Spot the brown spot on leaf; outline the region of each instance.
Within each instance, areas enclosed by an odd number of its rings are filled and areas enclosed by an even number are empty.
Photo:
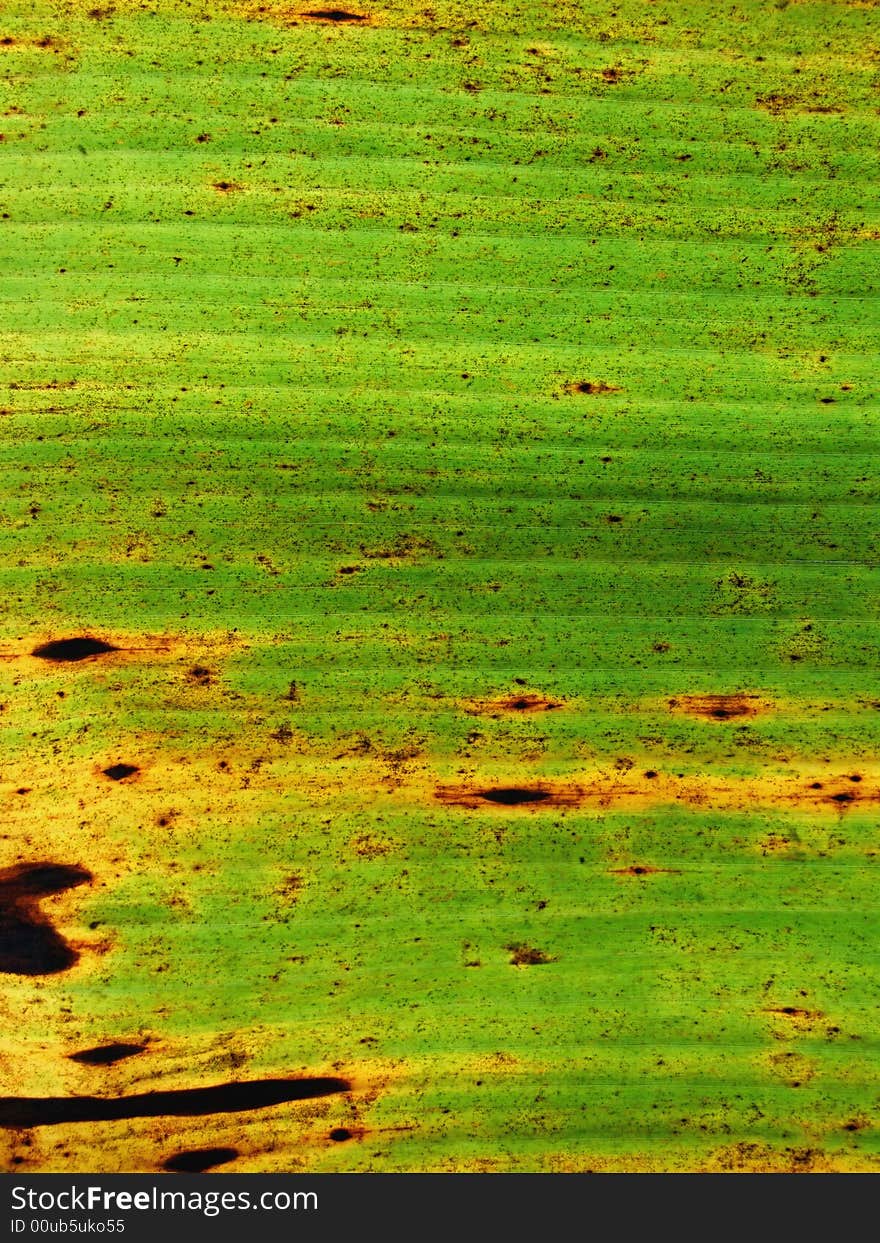
[[[140,770],[138,766],[127,763],[116,763],[102,770],[103,774],[111,780],[118,782],[125,780],[139,773]]]
[[[27,975],[54,974],[68,969],[75,964],[79,956],[56,930],[39,908],[41,899],[91,881],[92,875],[82,867],[47,863],[27,863],[0,870],[0,971],[12,974]]]
[[[300,17],[311,20],[334,23],[360,23],[368,20],[369,15],[340,9],[319,9],[299,13]]]
[[[391,841],[366,833],[362,833],[351,840],[349,844],[354,853],[360,858],[371,859],[381,858],[393,853],[396,845]]]
[[[524,943],[511,943],[504,947],[511,953],[510,963],[517,966],[530,965],[543,965],[557,961],[556,957],[548,954],[544,951],[535,947],[531,947]]]
[[[813,1149],[796,1149],[788,1147],[780,1151],[767,1144],[743,1141],[717,1150],[711,1156],[709,1162],[704,1168],[710,1171],[727,1172],[772,1173],[807,1173],[813,1171],[831,1171],[831,1164],[821,1151]]]
[[[679,696],[669,700],[669,708],[709,720],[722,721],[732,719],[757,716],[763,705],[757,696],[739,693],[738,694],[703,694]]]
[[[227,1164],[237,1158],[240,1154],[237,1149],[228,1147],[207,1148],[181,1151],[168,1158],[162,1165],[163,1169],[170,1172],[187,1173],[201,1173],[218,1166]]]
[[[349,1091],[352,1085],[344,1079],[329,1077],[305,1077],[240,1081],[200,1088],[166,1090],[111,1098],[88,1096],[51,1097],[0,1097],[0,1127],[19,1129],[70,1123],[165,1117],[194,1117],[267,1108],[295,1101],[319,1098]]]
[[[297,874],[291,874],[279,886],[277,892],[279,897],[291,903],[296,903],[303,888],[303,880],[301,876]]]
[[[393,560],[424,556],[437,557],[443,554],[439,544],[429,536],[407,532],[397,533],[387,544],[375,546],[360,545],[360,552],[364,558],[378,560],[382,559]]]
[[[678,869],[660,868],[648,865],[633,865],[628,867],[611,869],[612,874],[637,877],[660,873],[678,874]]]
[[[843,112],[841,107],[829,103],[816,95],[812,99],[775,92],[755,99],[756,106],[768,112],[775,117],[790,112],[821,114],[833,114]]]
[[[477,792],[477,797],[486,801],[507,806],[514,806],[545,801],[552,796],[549,791],[538,788],[512,787],[500,787]]]
[[[69,1055],[69,1060],[86,1065],[111,1065],[145,1051],[146,1045],[121,1042],[114,1042],[108,1044],[92,1047]]]
[[[501,807],[556,806],[567,806],[578,802],[583,791],[573,787],[551,788],[541,785],[529,786],[503,786],[475,789],[471,787],[438,787],[435,791],[435,798],[447,804],[474,808],[488,804]]]
[[[539,694],[527,693],[528,694],[512,695],[490,700],[473,701],[464,708],[470,715],[486,715],[495,717],[508,713],[516,713],[529,714],[556,710],[565,706],[559,701],[553,700]]]
[[[799,1007],[791,1006],[783,1006],[781,1007],[766,1007],[766,1013],[772,1014],[795,1020],[818,1020],[824,1017],[821,1011],[813,1011]]]
[[[85,635],[49,641],[32,650],[32,656],[51,662],[60,663],[76,662],[117,651],[115,646],[91,635]]]
[[[571,395],[581,395],[600,396],[623,391],[619,386],[611,385],[604,381],[580,380],[582,381],[569,381],[562,387],[565,393]]]

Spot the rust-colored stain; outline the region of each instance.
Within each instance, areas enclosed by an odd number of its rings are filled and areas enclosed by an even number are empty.
[[[745,693],[733,694],[700,694],[676,696],[668,701],[668,706],[672,711],[713,721],[739,720],[758,716],[762,712],[767,710],[767,705],[759,696]]]
[[[613,385],[601,380],[580,380],[566,382],[563,387],[563,392],[569,395],[603,396],[623,391],[621,387]]]
[[[543,950],[523,943],[511,943],[505,947],[511,955],[510,960],[511,965],[518,966],[530,966],[550,964],[558,960],[556,956],[549,954]]]
[[[816,1021],[821,1020],[825,1017],[821,1011],[815,1010],[809,1010],[801,1007],[791,1006],[779,1006],[777,1007],[767,1007],[765,1012],[771,1014],[796,1021]]]
[[[619,774],[587,774],[571,782],[546,781],[520,786],[496,784],[437,785],[433,797],[443,804],[471,809],[490,807],[538,812],[543,810],[590,807],[621,810],[673,804],[698,808],[721,808],[776,807],[794,810],[843,812],[852,808],[880,804],[880,781],[852,783],[851,777],[827,778],[822,782],[811,781],[791,775],[727,778],[706,774],[673,774],[650,769],[639,774],[629,771]]]
[[[495,718],[520,714],[527,715],[558,710],[565,706],[563,702],[535,693],[524,693],[489,699],[466,701],[463,706],[467,713],[473,715],[483,715]]]

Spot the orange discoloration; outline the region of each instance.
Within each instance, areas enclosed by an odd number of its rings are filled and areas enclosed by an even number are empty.
[[[219,657],[250,646],[228,632],[203,635],[150,634],[86,629],[78,631],[69,628],[60,633],[56,632],[5,642],[0,653],[0,659],[19,662],[24,670],[57,676],[66,673],[72,674],[134,661],[168,662],[188,658],[192,661],[211,653]],[[75,644],[67,649],[55,645]]]
[[[435,797],[445,804],[474,808],[487,806],[501,808],[517,807],[530,809],[565,806],[575,806],[582,801],[583,793],[579,787],[554,787],[547,784],[531,784],[527,786],[510,786],[497,783],[477,788],[462,786],[439,786],[435,791]]]
[[[527,693],[492,699],[467,701],[463,706],[465,711],[472,715],[483,715],[495,717],[517,714],[531,714],[557,710],[565,707],[561,701],[551,699],[536,693]]]
[[[751,718],[769,710],[769,705],[755,694],[737,693],[735,694],[701,694],[677,696],[668,701],[669,708],[673,711],[710,720],[723,721],[731,719]]]
[[[579,395],[600,396],[623,391],[621,387],[609,384],[605,381],[582,380],[566,382],[563,388],[563,392],[568,395]]]
[[[334,1129],[347,1129],[355,1141],[370,1133],[360,1117],[405,1073],[401,1063],[367,1059],[353,1066],[340,1062],[288,1068],[293,1077],[333,1077],[349,1082],[349,1091],[271,1105],[251,1111],[208,1114],[174,1119],[142,1117],[109,1119],[95,1125],[62,1121],[31,1130],[23,1156],[18,1132],[0,1127],[0,1166],[22,1172],[89,1172],[98,1159],[103,1172],[148,1172],[160,1169],[179,1152],[227,1148],[237,1151],[236,1171],[278,1172],[310,1169],[344,1145],[328,1138]],[[141,1054],[105,1066],[71,1063],[62,1044],[51,1040],[23,1046],[11,1036],[0,1040],[0,1062],[13,1055],[21,1072],[16,1078],[16,1088],[24,1096],[143,1098],[146,1092],[199,1090],[224,1081],[258,1079],[260,1074],[236,1069],[256,1058],[267,1035],[244,1034],[236,1038],[237,1059],[229,1060],[227,1037],[198,1033],[176,1042],[148,1043]],[[63,1026],[79,1026],[69,1015]],[[81,1142],[87,1130],[90,1142]]]
[[[807,1173],[843,1171],[868,1167],[854,1158],[831,1156],[818,1149],[807,1147],[795,1147],[775,1148],[765,1143],[751,1142],[741,1142],[717,1149],[702,1168],[706,1172],[749,1173]]]
[[[852,808],[876,806],[880,801],[880,778],[865,779],[854,786],[848,776],[826,779],[821,783],[786,773],[778,776],[731,777],[708,774],[672,774],[649,770],[638,775],[631,770],[624,774],[590,773],[570,782],[540,781],[518,786],[501,781],[437,786],[433,796],[442,803],[469,808],[494,808],[503,810],[536,811],[575,807],[626,810],[673,804],[703,809],[746,810],[757,806],[807,812],[833,811],[840,814]]]
[[[765,1013],[770,1014],[778,1014],[783,1018],[800,1019],[800,1021],[812,1021],[816,1019],[824,1018],[822,1011],[808,1011],[797,1006],[768,1006]]]

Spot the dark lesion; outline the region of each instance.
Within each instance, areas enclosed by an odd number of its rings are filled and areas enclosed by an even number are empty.
[[[766,1007],[766,1013],[777,1015],[796,1020],[818,1020],[824,1017],[821,1011],[815,1011],[795,1006],[787,1005],[787,1006]]]
[[[0,971],[11,974],[28,975],[54,974],[69,969],[78,961],[79,955],[58,932],[40,909],[39,903],[45,898],[91,881],[93,876],[83,867],[41,862],[22,864],[0,871]]]
[[[569,395],[599,396],[621,392],[622,388],[602,380],[570,380],[563,387],[563,391]]]
[[[230,1147],[214,1147],[209,1148],[181,1151],[173,1155],[163,1162],[161,1168],[169,1172],[186,1173],[201,1173],[219,1166],[228,1164],[241,1156],[237,1149]]]
[[[75,1063],[92,1066],[112,1065],[120,1061],[144,1052],[147,1045],[123,1042],[113,1042],[77,1051],[68,1055],[69,1059]]]
[[[467,705],[466,710],[470,715],[484,715],[496,717],[510,713],[519,714],[529,714],[553,711],[564,707],[563,702],[535,693],[521,693],[490,700],[481,701]]]
[[[310,20],[334,23],[360,23],[369,20],[369,15],[341,9],[317,9],[301,12],[300,17]]]
[[[612,874],[627,877],[640,877],[663,873],[672,874],[678,874],[678,869],[651,866],[646,864],[637,864],[626,867],[616,868],[610,869]]]
[[[583,792],[578,786],[548,786],[536,783],[528,786],[511,786],[503,785],[487,787],[438,787],[435,791],[435,799],[449,805],[476,808],[481,806],[518,807],[560,807],[576,805],[581,799]]]
[[[0,1127],[17,1129],[80,1122],[94,1122],[163,1117],[194,1117],[267,1108],[297,1101],[315,1099],[350,1091],[352,1085],[346,1080],[334,1077],[300,1077],[231,1082],[202,1088],[176,1089],[114,1097],[78,1096],[48,1097],[0,1097]]]
[[[543,950],[524,943],[511,943],[505,947],[511,955],[510,961],[511,965],[520,966],[546,965],[557,961],[556,956],[549,954]]]
[[[701,694],[681,695],[669,700],[670,709],[706,719],[720,721],[754,717],[761,711],[762,705],[759,696],[741,693],[732,694]]]
[[[489,802],[506,806],[514,806],[532,803],[542,802],[552,797],[551,792],[542,788],[508,787],[499,787],[476,792],[476,797]]]
[[[55,663],[73,663],[114,652],[120,650],[114,645],[92,635],[81,635],[60,639],[52,640],[38,646],[30,653],[34,657]]]
[[[117,782],[126,780],[137,775],[140,771],[139,767],[129,763],[121,762],[108,766],[102,770],[103,774],[111,780]]]

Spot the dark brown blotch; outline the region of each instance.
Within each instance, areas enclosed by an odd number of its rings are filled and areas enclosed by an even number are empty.
[[[229,1147],[215,1147],[209,1148],[181,1151],[168,1158],[162,1165],[163,1169],[170,1172],[187,1173],[201,1173],[218,1166],[227,1164],[239,1157],[240,1153],[237,1149]]]
[[[570,395],[587,395],[594,396],[605,395],[622,391],[619,386],[611,385],[604,381],[581,380],[567,382],[564,386],[564,392]]]
[[[442,786],[435,789],[435,798],[446,804],[474,809],[487,804],[500,807],[566,807],[578,805],[585,792],[578,786],[547,787],[541,784],[526,787],[514,786],[484,787],[476,789],[465,786]]]
[[[38,906],[41,899],[91,881],[92,875],[83,867],[46,863],[30,863],[19,865],[0,871],[0,972],[22,975],[54,974],[69,969],[78,961],[78,954],[57,931]]]
[[[551,797],[551,792],[540,788],[502,787],[477,792],[477,797],[489,802],[506,806],[515,806],[543,802]]]
[[[661,868],[648,865],[633,865],[628,867],[611,869],[612,874],[624,876],[640,877],[654,874],[665,873],[677,874],[677,869]]]
[[[50,641],[35,648],[31,654],[35,657],[55,663],[67,663],[76,662],[117,651],[115,646],[94,636],[84,635]]]
[[[756,716],[760,710],[760,702],[756,696],[743,694],[696,694],[679,696],[669,700],[669,707],[674,710],[681,710],[689,714],[705,719],[720,721]]]
[[[77,1096],[51,1097],[0,1097],[0,1127],[18,1129],[70,1123],[165,1117],[195,1117],[268,1108],[297,1101],[315,1099],[350,1091],[352,1086],[347,1080],[333,1077],[303,1077],[231,1082],[202,1088],[176,1089],[113,1097]]]
[[[368,20],[368,15],[340,9],[320,9],[302,12],[299,16],[311,20],[338,23],[358,23]]]
[[[97,1066],[110,1065],[138,1054],[144,1051],[147,1045],[122,1042],[114,1042],[78,1051],[69,1055],[69,1060],[80,1064]]]
[[[125,780],[141,772],[138,766],[121,762],[109,766],[102,770],[103,774],[113,781],[117,782]]]
[[[472,715],[482,715],[497,716],[508,712],[528,714],[557,710],[563,707],[562,703],[537,693],[524,693],[504,697],[493,700],[482,701],[468,706],[466,710]]]
[[[524,943],[511,943],[504,947],[511,954],[510,963],[517,966],[528,965],[544,965],[557,961],[556,957],[548,954],[544,951],[538,948],[530,946]]]

